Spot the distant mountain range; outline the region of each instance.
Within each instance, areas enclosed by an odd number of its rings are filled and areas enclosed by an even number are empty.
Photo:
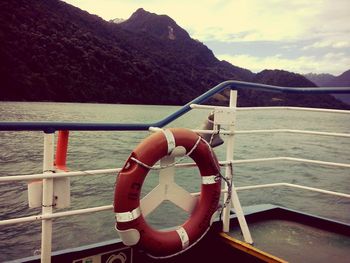
[[[348,70],[338,76],[336,76],[329,74],[317,74],[311,73],[304,75],[306,78],[313,82],[317,85],[321,87],[350,87],[350,70]],[[338,95],[333,95],[337,98],[348,104],[350,104],[350,94],[336,94]]]
[[[331,74],[317,74],[311,73],[304,75],[308,79],[316,84],[321,87],[328,87],[326,86],[333,87],[349,87],[350,85],[350,70],[348,70],[338,76],[335,76]]]
[[[158,15],[139,9],[126,21],[117,20],[109,22],[58,0],[33,1],[21,0],[1,0],[0,5],[0,100],[33,101],[97,102],[118,103],[163,104],[179,105],[187,102],[221,82],[230,79],[286,86],[300,87],[305,86],[312,87],[317,86],[301,75],[279,70],[265,70],[257,74],[224,61],[219,61],[210,49],[198,40],[192,39],[186,31],[177,25],[175,21],[166,15]],[[283,105],[318,107],[343,108],[350,107],[329,95],[309,96],[296,95],[290,96],[246,90],[239,93],[238,106],[260,106]],[[216,98],[222,103],[228,99],[224,93]]]

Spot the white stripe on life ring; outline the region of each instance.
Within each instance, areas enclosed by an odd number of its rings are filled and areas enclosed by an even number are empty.
[[[164,129],[166,130],[162,130],[163,133],[167,141],[168,152],[166,153],[170,154],[173,151],[176,146],[175,139],[173,133],[168,129]]]
[[[178,234],[180,238],[182,245],[182,249],[184,249],[188,247],[189,245],[189,239],[188,235],[186,231],[183,227],[181,227],[176,230],[176,231]]]
[[[116,213],[115,214],[117,223],[118,222],[128,222],[134,220],[140,216],[141,215],[141,211],[139,207],[138,207],[131,211],[126,212]]]
[[[213,176],[204,176],[200,177],[202,178],[202,184],[206,185],[210,184],[214,184],[217,183],[217,176],[215,175],[211,175]]]

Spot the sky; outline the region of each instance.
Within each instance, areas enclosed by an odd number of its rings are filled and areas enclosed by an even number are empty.
[[[171,17],[195,39],[199,40],[209,47],[218,59],[228,61],[234,65],[248,69],[256,73],[266,69],[281,69],[303,74],[308,73],[329,73],[335,75],[339,75],[343,72],[350,69],[350,0],[195,0],[191,1],[183,0],[63,0],[66,2],[108,20],[116,18],[128,19],[134,11],[141,7],[150,12],[158,14],[165,14]]]

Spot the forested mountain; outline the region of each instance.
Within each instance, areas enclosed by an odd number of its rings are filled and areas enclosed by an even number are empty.
[[[28,1],[24,0],[1,0],[0,5],[0,100],[91,102],[157,104],[184,104],[222,81],[230,79],[290,86],[314,86],[312,82],[308,82],[303,76],[283,71],[264,71],[256,75],[248,70],[232,65],[225,61],[219,61],[208,47],[199,41],[192,39],[186,31],[177,25],[175,21],[165,15],[157,15],[139,8],[128,20],[117,23],[109,22],[63,2],[56,0]],[[262,92],[240,91],[239,105],[251,106],[276,105],[280,104],[314,106],[328,105],[334,108],[341,108],[345,106],[330,96],[324,95],[315,101],[301,96],[289,100],[283,96]]]

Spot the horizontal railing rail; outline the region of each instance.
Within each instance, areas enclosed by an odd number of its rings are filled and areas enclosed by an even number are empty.
[[[350,110],[329,109],[321,108],[298,107],[290,106],[265,106],[263,107],[237,107],[236,110],[239,111],[245,111],[266,110],[282,110],[303,111],[323,112],[327,113],[339,113],[350,114]],[[218,106],[208,105],[195,104],[191,104],[190,107],[193,109],[209,109],[214,110],[212,109],[218,108]]]
[[[276,187],[288,187],[301,189],[330,195],[347,198],[350,198],[350,194],[348,194],[332,191],[322,189],[318,188],[305,186],[296,184],[287,183],[281,182],[283,183],[279,183],[265,184],[257,185],[238,187],[235,189],[238,191],[249,190],[265,188]]]
[[[287,133],[295,134],[316,135],[323,136],[344,137],[350,137],[350,133],[335,133],[331,132],[315,131],[304,130],[286,129],[264,129],[260,130],[243,130],[230,132],[225,130],[221,131],[220,132],[221,135],[238,134],[246,134],[267,133]],[[198,133],[205,134],[211,134],[214,132],[209,130],[205,130],[193,129],[193,131]]]
[[[71,210],[62,212],[58,212],[50,214],[43,214],[27,216],[22,217],[3,220],[0,220],[0,226],[29,222],[46,220],[47,219],[52,219],[70,216],[87,214],[92,213],[106,211],[113,209],[113,204],[108,205],[93,207]],[[339,197],[348,198],[350,199],[350,194],[326,190],[318,188],[288,183],[280,182],[281,183],[276,183],[255,185],[238,187],[234,187],[236,191],[254,190],[257,189],[279,187],[286,187],[299,189],[306,190]],[[199,196],[201,192],[190,193],[193,196]],[[223,193],[227,193],[227,190],[222,189],[221,192]]]
[[[43,131],[46,133],[52,133],[59,130],[63,130],[98,131],[133,131],[147,130],[151,127],[163,127],[180,117],[192,109],[191,104],[201,104],[205,102],[214,95],[228,88],[232,90],[251,89],[261,91],[275,92],[279,93],[308,94],[328,94],[330,93],[335,94],[350,93],[350,87],[337,87],[333,88],[315,87],[283,87],[261,84],[229,80],[221,83],[199,96],[182,107],[178,110],[161,120],[157,122],[147,124],[143,123],[87,123],[55,122],[0,122],[0,131],[23,130],[29,130],[33,131],[36,130]]]
[[[91,176],[112,174],[114,175],[122,170],[122,168],[113,168],[109,169],[90,170],[82,171],[59,172],[53,173],[43,173],[22,175],[0,176],[0,182],[29,181],[43,179],[63,178],[68,177],[87,176]],[[350,164],[347,163],[331,162],[301,158],[279,156],[279,157],[260,158],[250,159],[246,159],[226,161],[219,161],[220,166],[227,166],[231,164],[243,164],[252,163],[267,162],[286,161],[300,163],[305,163],[323,166],[335,167],[344,168],[350,168]],[[173,165],[176,167],[195,167],[197,163],[181,163]],[[155,169],[160,168],[156,164]]]

